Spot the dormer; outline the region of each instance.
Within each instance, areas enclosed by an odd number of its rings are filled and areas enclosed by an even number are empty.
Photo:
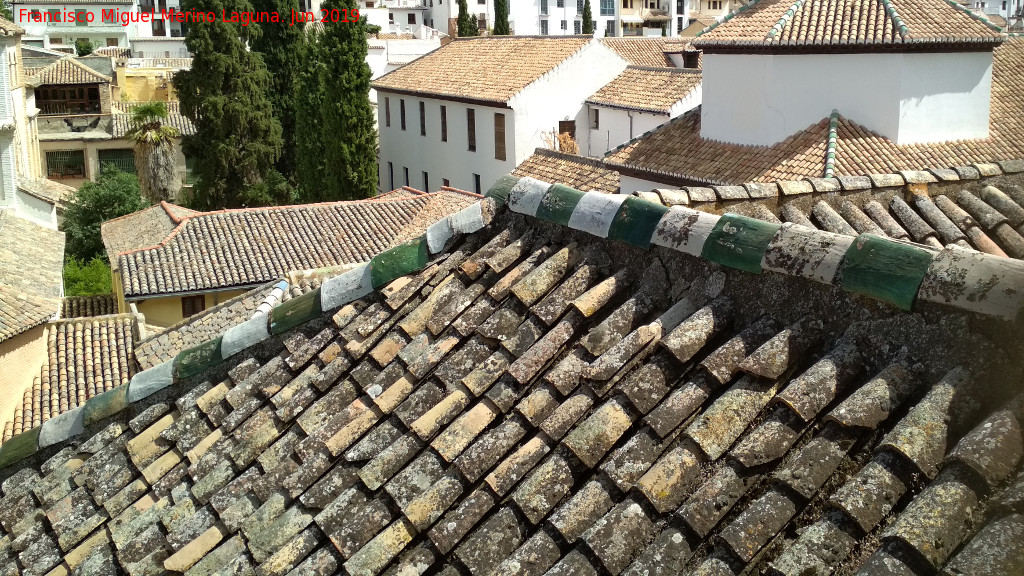
[[[703,102],[700,133],[703,138],[748,145],[772,145],[826,118],[834,110],[900,145],[988,138],[993,49],[1006,38],[997,27],[944,0],[756,0],[730,18],[705,30],[693,43],[703,51]]]

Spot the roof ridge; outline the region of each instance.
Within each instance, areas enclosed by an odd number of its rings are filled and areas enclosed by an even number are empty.
[[[829,128],[827,138],[825,169],[823,175],[826,179],[833,177],[835,170],[835,164],[837,149],[839,112],[834,108],[829,121]]]
[[[909,33],[908,29],[892,2],[891,0],[880,0],[887,15],[896,27],[899,32],[901,39],[905,41],[908,39]]]
[[[945,2],[954,8],[966,14],[973,19],[987,26],[992,30],[1006,34],[1005,30],[989,20],[982,15],[976,14],[954,0],[945,0]],[[1009,36],[1022,35],[1019,33],[1014,34],[1012,33],[1006,35]]]
[[[163,209],[168,216],[175,224],[179,224],[184,217],[180,217],[176,215],[172,212],[171,207],[183,208],[187,210],[191,210],[189,208],[172,204],[168,202],[161,200],[160,203],[161,208]]]
[[[626,66],[627,71],[629,69],[654,72],[662,72],[686,74],[690,75],[702,73],[702,69],[670,67],[662,67],[638,65],[631,64]]]
[[[773,40],[777,33],[781,32],[800,8],[802,7],[806,0],[795,0],[792,5],[768,31],[764,39],[765,41],[769,41]]]

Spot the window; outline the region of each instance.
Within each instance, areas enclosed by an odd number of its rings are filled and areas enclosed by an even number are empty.
[[[85,166],[85,156],[83,150],[63,150],[61,151],[46,151],[46,158],[47,178],[59,179],[64,178],[83,179],[86,177]]]
[[[106,38],[106,46],[111,47],[117,47],[119,43],[118,39],[116,38]]]
[[[404,175],[404,183],[405,187],[410,185],[409,178],[409,170],[407,167],[403,167]]]
[[[568,121],[559,121],[558,131],[560,135],[565,134],[569,135],[571,138],[575,139],[575,121],[570,120]]]
[[[483,32],[487,29],[486,14],[481,12],[478,17],[477,23],[479,31]]]
[[[49,22],[61,22],[62,20],[61,13],[59,9],[50,9],[46,11],[48,15],[47,20]]]
[[[391,125],[390,101],[389,97],[385,97],[384,102],[385,100],[385,123],[386,127],[390,127]]]
[[[390,24],[394,24],[394,13],[390,12],[389,13],[389,22]]]
[[[541,20],[540,25],[540,34],[543,35],[548,35],[548,21],[546,20]]]
[[[683,18],[678,16],[677,21],[677,26],[676,31],[677,33],[681,33],[684,27]]]
[[[475,115],[475,110],[471,108],[467,110],[467,120],[468,142],[468,151],[476,151]]]
[[[590,121],[590,128],[593,130],[597,130],[600,128],[599,121],[599,108],[591,108]]]
[[[188,318],[205,310],[205,295],[197,295],[195,296],[184,296],[181,298],[182,314],[183,318]]]
[[[107,164],[112,164],[124,173],[137,174],[134,157],[134,150],[129,147],[124,149],[120,149],[98,150],[98,158],[101,168]]]
[[[600,0],[600,16],[614,16],[614,0]]]
[[[548,0],[541,0],[540,9],[540,11],[541,15],[547,15],[548,13]]]
[[[683,51],[683,68],[691,69],[695,69],[699,68],[700,52],[695,50],[688,51]]]
[[[495,159],[505,161],[506,157],[505,126],[505,114],[501,113],[494,113],[494,133]]]
[[[614,20],[607,20],[605,30],[605,37],[615,37]]]
[[[449,179],[443,179],[443,185],[444,187],[448,187],[450,186],[450,182]]]
[[[41,86],[36,89],[36,105],[43,115],[50,115],[99,113],[101,109],[98,85],[56,86]]]
[[[394,190],[395,188],[394,176],[393,163],[389,161],[388,163],[389,173],[389,180],[390,190]]]
[[[187,156],[185,158],[185,174],[184,178],[183,185],[188,186],[192,186],[196,183],[196,179],[194,173],[195,161],[193,157]]]
[[[582,24],[580,20],[575,20],[574,23],[574,34],[579,35],[582,33]]]
[[[577,14],[578,14],[582,15],[584,11],[584,0],[577,0],[576,4],[577,8]]]
[[[116,13],[112,10],[110,11],[101,11],[101,19],[103,23],[117,23]]]
[[[423,187],[423,191],[428,192],[430,191],[429,183],[428,174],[425,170],[423,173],[422,171]]]
[[[556,6],[559,8],[564,8],[564,0],[556,0]]]
[[[676,13],[681,14],[685,13],[684,4],[683,0],[676,0]]]
[[[474,184],[474,191],[477,195],[482,194],[481,187],[481,178],[479,174],[473,174]]]
[[[406,112],[404,99],[400,99],[400,126],[401,130],[406,131]]]
[[[88,12],[89,11],[80,9],[75,11],[76,26],[88,26],[87,16]]]
[[[153,36],[160,37],[165,36],[166,32],[164,20],[160,19],[152,20],[152,32]]]
[[[409,13],[407,17],[407,23],[411,25],[415,25],[416,23],[415,13]]]
[[[566,31],[567,29],[567,20],[561,20],[560,22],[560,26],[561,30]]]
[[[421,100],[419,103],[420,123],[420,132],[422,136],[426,136],[426,130],[425,107],[425,103]]]
[[[708,5],[708,10],[722,10],[722,0],[709,0]]]
[[[447,121],[447,112],[445,105],[440,106],[441,128],[441,142],[447,142],[448,138]]]

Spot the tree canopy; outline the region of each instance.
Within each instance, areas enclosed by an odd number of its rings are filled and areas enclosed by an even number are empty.
[[[66,208],[62,228],[66,235],[66,254],[83,262],[87,262],[98,256],[103,257],[104,249],[100,234],[100,225],[105,221],[138,211],[149,205],[142,198],[136,176],[121,171],[112,165],[107,164],[103,166],[96,182],[86,182],[77,192]]]
[[[459,15],[457,21],[457,31],[458,37],[470,37],[479,35],[479,30],[478,25],[474,16],[469,10],[467,0],[458,0]]]
[[[590,0],[585,0],[584,5],[582,27],[582,33],[586,35],[592,35],[594,32],[594,22],[592,14],[592,9]]]
[[[493,32],[496,35],[510,35],[511,33],[509,21],[509,7],[508,0],[495,0],[495,22]]]

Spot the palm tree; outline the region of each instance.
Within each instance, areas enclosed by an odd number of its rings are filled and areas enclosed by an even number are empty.
[[[135,161],[141,193],[153,203],[172,200],[181,187],[181,179],[176,165],[174,139],[180,136],[178,130],[171,126],[163,125],[168,116],[167,106],[162,102],[146,102],[133,107],[131,115],[132,128],[128,131],[127,137],[135,141]]]

